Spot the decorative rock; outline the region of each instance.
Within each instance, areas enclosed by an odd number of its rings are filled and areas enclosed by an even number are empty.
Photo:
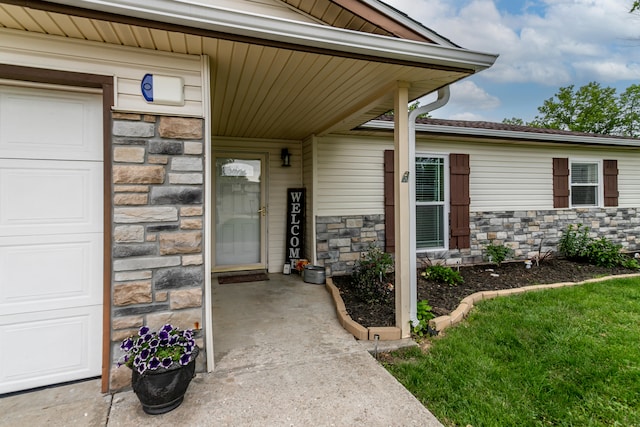
[[[114,261],[113,269],[117,272],[119,271],[142,270],[167,267],[179,266],[181,262],[180,256],[174,256],[168,257],[155,257],[135,259],[123,259]]]
[[[189,141],[185,141],[184,144],[184,154],[193,155],[201,155],[203,152],[203,144],[199,142]]]
[[[119,206],[142,205],[146,205],[148,202],[148,193],[132,193],[134,194],[129,193],[123,194],[125,193],[114,194],[114,205]]]
[[[151,222],[160,222],[177,221],[178,217],[177,212],[177,208],[173,207],[123,207],[123,208],[114,208],[114,223],[128,223]]]
[[[156,330],[168,323],[183,329],[196,328],[196,324],[201,327],[202,323],[202,308],[198,308],[194,309],[188,309],[170,312],[169,311],[153,313],[147,316],[147,324],[152,330]]]
[[[172,159],[171,168],[174,171],[194,171],[196,172],[203,171],[203,164],[201,158],[191,158],[180,157]]]
[[[203,135],[203,123],[201,119],[191,118],[169,117],[161,117],[159,122],[158,131],[160,136],[164,138],[191,139],[202,139]]]
[[[169,158],[168,156],[162,155],[149,155],[148,158],[148,163],[153,164],[160,164],[164,165],[168,164]]]
[[[187,218],[189,219],[184,219],[180,221],[180,227],[181,229],[190,230],[198,230],[202,229],[203,224],[201,218]]]
[[[155,125],[152,123],[138,122],[134,122],[114,121],[112,131],[114,136],[137,137],[153,137],[155,133]]]
[[[150,203],[153,205],[165,205],[188,204],[197,204],[202,203],[202,187],[171,186],[169,187],[155,187],[151,189],[151,194]]]
[[[195,185],[203,183],[203,175],[200,173],[193,173],[189,174],[189,173],[182,174],[170,173],[169,176],[169,184],[190,184]]]
[[[203,209],[200,205],[196,207],[181,207],[180,210],[180,215],[181,217],[190,216],[201,216],[203,213]]]
[[[141,316],[132,316],[128,317],[125,317],[113,319],[112,323],[113,329],[125,329],[138,328],[144,325],[144,318]]]
[[[129,147],[131,146],[121,147],[119,146],[114,148],[114,155],[113,159],[115,162],[144,163],[145,149],[142,147]]]
[[[170,309],[174,310],[195,307],[202,307],[202,292],[201,288],[195,288],[191,289],[170,291]]]
[[[186,255],[182,257],[182,265],[184,266],[197,265],[202,265],[203,263],[203,258],[202,254],[197,254],[199,255]]]
[[[117,282],[140,280],[151,279],[152,277],[152,271],[148,270],[143,271],[121,272],[115,274],[114,279]]]
[[[170,268],[161,270],[156,272],[154,280],[155,289],[159,290],[166,289],[190,288],[191,287],[202,286],[204,282],[204,276],[202,267],[181,267],[177,268]]]
[[[115,227],[114,232],[114,238],[115,242],[121,243],[130,242],[144,242],[144,227],[139,225],[132,225],[130,226],[119,226]]]
[[[185,232],[183,233],[163,233],[159,235],[160,245],[160,255],[187,254],[198,253],[202,251],[202,232]]]
[[[152,255],[157,255],[157,246],[154,244],[115,244],[113,250],[113,258],[119,258],[134,257]]]
[[[149,145],[149,154],[175,155],[181,155],[183,152],[183,145],[181,142],[173,141],[166,141],[163,140],[159,141],[151,141]]]
[[[161,184],[164,182],[165,174],[165,169],[161,166],[123,166],[117,165],[113,167],[113,178],[114,184]]]
[[[122,306],[146,303],[152,302],[151,283],[150,281],[143,281],[141,282],[133,282],[114,286],[113,293],[113,301],[115,306]]]
[[[123,366],[118,368],[115,364],[110,371],[109,385],[111,390],[119,390],[131,386],[131,370]]]

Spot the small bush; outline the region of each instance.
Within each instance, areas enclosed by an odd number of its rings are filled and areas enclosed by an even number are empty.
[[[513,256],[513,250],[507,246],[501,245],[494,245],[492,240],[486,248],[486,257],[488,261],[493,263],[498,267],[505,259]]]
[[[559,252],[569,260],[580,261],[586,261],[586,253],[587,247],[591,239],[589,236],[589,228],[582,225],[583,224],[578,224],[574,229],[574,225],[569,225],[568,229],[564,231],[559,241],[558,246]]]
[[[620,266],[631,269],[640,269],[640,265],[636,259],[630,258],[621,253],[622,246],[614,243],[604,237],[597,239],[589,236],[589,228],[579,224],[575,228],[571,225],[563,233],[559,242],[559,249],[560,253],[570,260],[610,268]]]
[[[428,300],[422,300],[417,303],[417,314],[418,324],[412,324],[412,329],[413,333],[419,336],[422,336],[429,331],[428,324],[429,320],[435,316],[431,313],[432,307],[428,304]]]
[[[385,303],[389,302],[394,289],[393,282],[388,276],[393,270],[393,260],[390,254],[384,252],[379,248],[372,244],[368,250],[355,265],[351,283],[354,291],[360,299],[369,304]]]
[[[421,274],[425,279],[440,283],[445,283],[451,286],[455,286],[464,282],[462,275],[457,271],[447,266],[439,265],[431,265],[424,270]]]

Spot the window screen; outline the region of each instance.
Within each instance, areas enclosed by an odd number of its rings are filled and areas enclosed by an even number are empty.
[[[443,248],[445,244],[446,227],[445,208],[445,159],[441,157],[416,157],[416,235],[417,249]]]
[[[571,177],[571,202],[573,206],[598,206],[599,202],[598,198],[599,190],[599,167],[598,163],[578,162],[572,162],[570,175]]]

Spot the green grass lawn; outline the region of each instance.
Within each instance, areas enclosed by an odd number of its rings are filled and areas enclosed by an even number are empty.
[[[426,355],[418,347],[394,353],[385,367],[402,383],[446,426],[640,426],[640,278],[628,278],[499,298],[481,302],[474,308],[465,322],[447,330],[444,337],[436,338]]]

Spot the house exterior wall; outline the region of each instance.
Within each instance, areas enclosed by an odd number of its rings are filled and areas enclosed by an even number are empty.
[[[252,153],[265,154],[267,159],[266,188],[266,196],[268,212],[267,217],[267,259],[268,271],[272,273],[282,272],[285,258],[285,250],[287,203],[287,188],[300,188],[302,184],[302,144],[298,141],[264,140],[230,139],[216,138],[212,141],[214,155],[221,153],[232,155],[236,153]],[[280,157],[282,148],[288,148],[291,155],[291,167],[282,167],[282,161]]]
[[[591,227],[593,235],[604,236],[620,244],[627,250],[639,249],[640,228],[635,217],[636,209],[640,208],[640,172],[635,165],[640,163],[640,151],[613,147],[599,147],[534,143],[524,141],[502,142],[491,140],[440,138],[419,135],[416,145],[416,153],[440,154],[463,153],[470,155],[470,211],[471,245],[469,249],[419,254],[421,260],[469,263],[482,262],[484,248],[491,242],[511,246],[519,259],[531,258],[537,254],[541,239],[543,251],[556,249],[557,242],[562,232],[568,225],[580,223]],[[316,247],[319,264],[324,265],[328,274],[348,274],[363,248],[364,241],[358,236],[371,236],[370,230],[360,227],[353,228],[353,224],[367,223],[366,218],[384,218],[383,194],[383,151],[394,147],[390,138],[340,136],[330,136],[318,140],[318,189],[316,193]],[[552,160],[555,156],[582,159],[618,159],[619,206],[615,208],[553,209],[553,175]],[[384,236],[378,224],[376,241],[379,246],[384,247]],[[336,230],[343,230],[342,235],[334,235]],[[334,234],[326,234],[333,228]]]
[[[61,37],[57,37],[0,28],[0,61],[8,64],[102,75],[113,75],[115,82],[115,111],[202,117],[204,113],[202,82],[202,72],[204,57],[197,55],[185,55],[120,46]],[[184,78],[185,106],[157,105],[146,103],[141,95],[140,86],[141,80],[146,73]]]
[[[204,142],[203,135],[204,123],[202,119],[118,113],[113,114],[113,246],[112,250],[113,264],[111,343],[114,364],[120,356],[119,344],[123,339],[136,333],[140,326],[145,325],[157,329],[168,323],[196,330],[198,346],[205,352],[203,334],[205,273],[204,268]],[[111,367],[111,389],[119,389],[129,384],[130,374],[129,369],[118,369]],[[206,357],[204,353],[198,360],[201,370]]]

